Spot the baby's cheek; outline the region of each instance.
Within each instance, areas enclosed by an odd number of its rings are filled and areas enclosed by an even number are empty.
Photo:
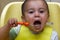
[[[45,25],[47,21],[47,18],[42,18],[42,20],[41,20],[43,25]]]

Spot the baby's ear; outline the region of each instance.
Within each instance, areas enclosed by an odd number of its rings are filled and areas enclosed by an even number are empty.
[[[25,22],[25,17],[23,16],[21,16],[22,21]]]

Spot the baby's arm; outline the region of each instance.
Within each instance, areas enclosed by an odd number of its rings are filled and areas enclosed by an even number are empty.
[[[0,29],[0,40],[9,40],[9,33],[11,28],[17,26],[17,20],[14,18],[10,19],[9,19],[7,24],[1,28]]]

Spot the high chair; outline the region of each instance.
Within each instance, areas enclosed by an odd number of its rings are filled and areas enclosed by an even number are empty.
[[[1,16],[1,24],[0,22],[1,26],[2,26],[6,24],[9,18],[17,18],[19,20],[17,21],[22,21],[21,18],[21,14],[22,16],[21,11],[21,6],[23,2],[14,2],[7,4],[3,10]],[[60,30],[59,32],[60,26],[60,3],[54,2],[47,2],[49,7],[49,16],[50,14],[49,19],[49,25],[53,27],[55,31],[56,29],[57,32],[60,40]]]

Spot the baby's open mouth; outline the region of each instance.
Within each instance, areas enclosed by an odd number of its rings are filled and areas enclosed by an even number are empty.
[[[35,20],[33,24],[36,25],[40,25],[42,23],[38,20],[36,20],[36,22]]]
[[[34,28],[37,30],[39,30],[41,27],[41,21],[39,20],[35,20],[33,24]]]

